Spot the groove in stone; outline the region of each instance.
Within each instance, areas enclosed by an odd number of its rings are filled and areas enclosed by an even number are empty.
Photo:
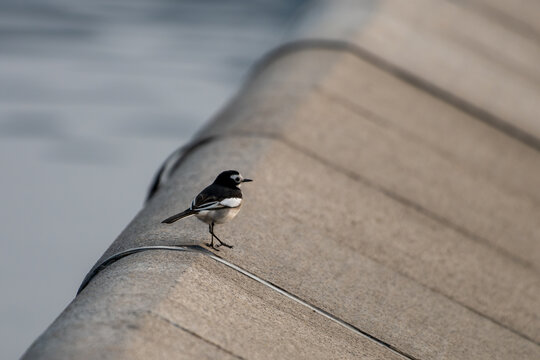
[[[189,147],[189,152],[184,153],[178,160],[180,164],[190,153],[200,146],[205,145],[213,141],[236,137],[264,138],[279,141],[290,148],[312,159],[341,173],[355,181],[359,182],[382,193],[393,200],[398,202],[407,207],[411,208],[429,218],[455,231],[469,239],[477,242],[497,252],[516,264],[523,267],[538,273],[538,272],[531,263],[509,252],[505,249],[492,243],[480,236],[473,233],[415,202],[372,182],[366,178],[355,172],[348,170],[321,157],[312,151],[276,133],[263,133],[235,131],[235,134],[225,133],[218,136],[209,136],[195,142],[194,145]],[[179,166],[173,165],[175,171]]]
[[[471,103],[455,94],[440,87],[432,83],[425,79],[421,78],[360,46],[346,41],[315,39],[301,40],[283,44],[270,52],[256,64],[248,77],[248,82],[271,63],[286,54],[307,50],[322,50],[339,51],[351,54],[371,64],[416,88],[422,90],[456,108],[470,115],[475,119],[484,123],[540,152],[540,139],[533,135],[480,107]]]
[[[224,352],[238,359],[244,360],[246,359],[224,348],[218,344],[214,343],[194,332],[178,324],[159,314],[155,313],[151,311],[148,311],[149,314],[185,332],[218,349],[219,350]]]
[[[390,344],[368,333],[345,321],[322,309],[305,301],[293,294],[272,283],[267,281],[248,271],[236,265],[229,262],[198,245],[191,245],[187,246],[148,246],[133,248],[114,254],[95,267],[86,277],[80,287],[77,295],[84,289],[97,274],[116,261],[129,255],[145,251],[154,250],[162,250],[192,252],[202,254],[209,257],[222,264],[265,286],[302,305],[355,333],[384,347],[395,354],[413,360],[418,360],[417,358],[402,351]],[[174,325],[175,324],[165,318],[162,319]],[[184,329],[178,325],[177,327]]]
[[[219,136],[212,136],[196,142],[188,148],[190,153],[200,146],[206,145],[210,142],[224,139],[230,137],[248,137],[269,139],[279,141],[291,148],[341,173],[355,181],[357,181],[380,192],[384,195],[401,204],[412,209],[438,223],[453,230],[472,241],[477,242],[493,250],[518,265],[532,271],[537,272],[533,265],[526,261],[510,253],[506,250],[473,233],[459,226],[416,203],[380,186],[357,174],[332,163],[312,152],[282,137],[279,134],[273,133],[236,132],[235,134],[223,134]],[[392,269],[397,273],[427,289],[446,298],[451,301],[476,314],[528,341],[540,345],[540,343],[526,335],[473,308],[438,290],[422,283],[402,272]],[[376,259],[369,257],[372,260],[386,267],[386,265],[381,263]],[[182,162],[188,154],[186,153],[178,160]],[[176,170],[179,166],[173,165]]]

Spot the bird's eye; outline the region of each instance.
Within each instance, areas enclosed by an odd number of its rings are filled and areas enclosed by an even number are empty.
[[[236,177],[235,180],[237,183],[241,182],[241,178],[240,177]]]

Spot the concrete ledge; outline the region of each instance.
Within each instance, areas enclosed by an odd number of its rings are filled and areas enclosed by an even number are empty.
[[[259,284],[203,255],[162,252],[153,252],[132,255],[112,265],[95,279],[40,339],[25,353],[25,358],[56,359],[79,358],[129,359],[170,358],[188,359],[197,358],[294,358],[301,352],[303,358],[330,358],[335,356],[343,358],[391,359],[400,357],[380,346],[354,334]]]
[[[536,230],[536,214],[540,213],[540,193],[537,184],[540,179],[540,158],[537,152],[511,136],[484,124],[456,108],[423,92],[347,51],[307,49],[300,53],[282,57],[276,68],[301,68],[316,59],[334,58],[334,68],[329,70],[326,59],[319,72],[326,77],[316,77],[312,83],[288,81],[286,77],[274,76],[272,65],[238,99],[231,116],[226,111],[200,136],[247,135],[271,136],[283,139],[354,175],[359,176],[439,219],[449,221],[455,229],[482,242],[490,243],[502,252],[527,266],[538,266],[537,260],[540,256],[540,247]]]
[[[245,206],[235,222],[219,227],[218,234],[236,246],[233,250],[222,250],[219,255],[365,331],[389,346],[363,338],[233,271],[197,254],[141,253],[122,259],[101,272],[27,352],[24,358],[190,358],[204,356],[211,358],[364,358],[535,359],[540,355],[538,309],[540,288],[535,260],[539,254],[535,217],[539,209],[538,188],[529,186],[540,176],[539,152],[346,52],[309,49],[289,54],[270,62],[231,105],[198,137],[211,139],[192,150],[102,258],[133,246],[199,244],[207,240],[207,227],[191,218],[168,227],[159,221],[184,207],[221,169],[236,168],[256,181],[245,188]],[[465,150],[476,146],[479,150],[472,155]],[[368,109],[357,112],[355,106]]]
[[[540,87],[540,73],[537,65],[540,61],[540,48],[537,35],[527,36],[506,21],[508,17],[492,16],[493,12],[479,10],[475,5],[488,2],[484,0],[464,1],[443,1],[415,0],[404,2],[388,0],[381,0],[377,12],[368,25],[347,39],[412,74],[478,107],[512,125],[540,139],[540,126],[538,122]],[[513,9],[529,18],[534,17],[538,23],[538,5],[532,1],[508,2],[502,7],[499,1],[490,1],[487,8],[499,8]]]

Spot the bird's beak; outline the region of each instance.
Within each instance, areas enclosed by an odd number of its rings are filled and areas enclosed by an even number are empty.
[[[251,182],[254,180],[250,179],[243,179],[242,182]]]

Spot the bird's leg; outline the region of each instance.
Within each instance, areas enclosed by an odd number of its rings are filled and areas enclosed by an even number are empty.
[[[213,227],[213,223],[211,224],[209,224],[209,232],[211,235],[211,242],[206,244],[208,246],[212,248],[214,248],[213,244],[214,240]]]
[[[222,245],[225,246],[229,248],[233,248],[233,246],[226,243],[222,241],[215,235],[213,231],[214,223],[212,223],[211,229],[211,233],[214,238],[221,244],[217,245],[218,247]]]

